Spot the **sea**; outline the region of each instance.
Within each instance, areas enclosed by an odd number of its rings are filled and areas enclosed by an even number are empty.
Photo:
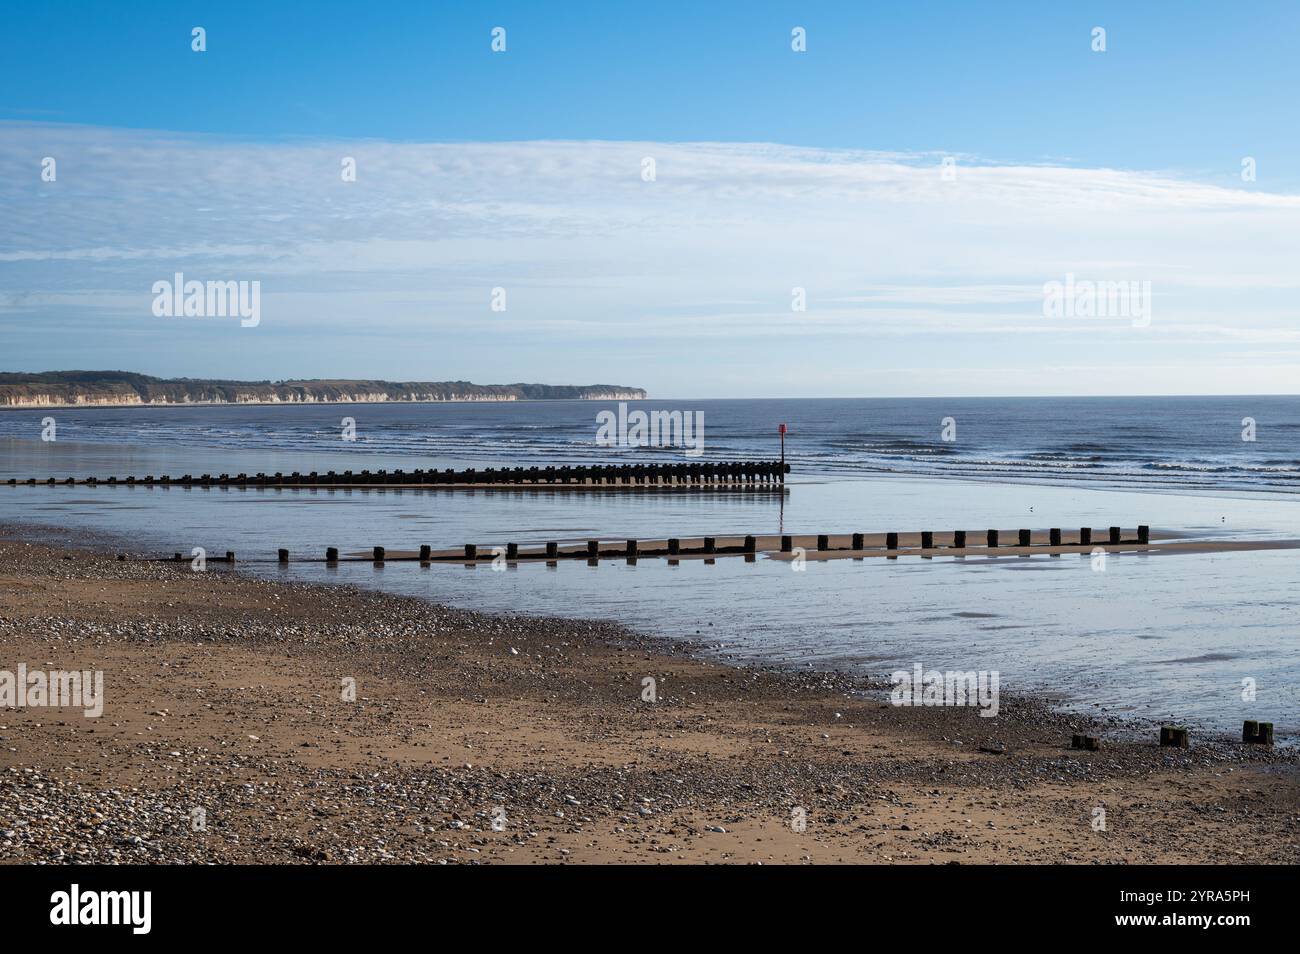
[[[1300,737],[1300,549],[1111,555],[1100,567],[1089,555],[810,561],[799,570],[779,560],[657,560],[525,564],[503,570],[455,565],[276,563],[277,548],[319,557],[329,545],[343,550],[438,548],[706,535],[1124,526],[1206,541],[1300,539],[1300,397],[1185,397],[696,400],[628,402],[628,410],[697,413],[704,426],[701,457],[673,447],[605,446],[597,442],[602,411],[618,411],[618,402],[578,401],[438,404],[273,405],[0,410],[0,478],[505,466],[643,461],[773,459],[783,452],[791,470],[785,494],[734,491],[593,493],[552,490],[397,490],[0,486],[0,523],[52,539],[115,541],[137,553],[238,552],[241,570],[277,579],[349,583],[481,610],[613,619],[653,635],[683,639],[732,662],[853,670],[881,680],[900,669],[997,670],[1003,691],[1032,693],[1079,712],[1185,723],[1203,732],[1237,734],[1244,719],[1274,721],[1279,739],[1292,744]]]

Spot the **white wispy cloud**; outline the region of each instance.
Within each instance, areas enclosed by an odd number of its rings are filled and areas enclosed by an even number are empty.
[[[329,352],[326,333],[363,323],[375,335],[445,330],[502,349],[524,336],[534,350],[570,343],[616,342],[619,352],[601,352],[618,368],[629,342],[668,338],[701,342],[697,361],[723,345],[784,337],[853,339],[826,354],[846,368],[894,359],[873,353],[870,341],[980,334],[1039,370],[1049,349],[1106,351],[1124,333],[1168,349],[1293,342],[1296,317],[1294,256],[1300,198],[1248,186],[1228,188],[1158,172],[997,163],[960,155],[954,181],[941,175],[941,155],[812,149],[768,144],[592,142],[443,143],[263,142],[68,125],[0,122],[0,311],[10,328],[40,321],[47,330],[89,314],[106,343],[120,328],[150,322],[151,284],[181,270],[190,278],[262,280],[264,335],[313,334],[313,347]],[[1143,330],[1042,318],[1042,286],[1069,273],[1082,280],[1151,281],[1155,300],[1153,322]],[[508,312],[489,311],[490,289],[507,288]],[[41,182],[41,159],[57,160],[58,181]],[[790,311],[794,287],[806,289],[808,311]],[[356,159],[357,182],[343,182],[342,158]],[[656,181],[642,180],[644,158],[654,159]],[[673,383],[667,366],[647,371]]]

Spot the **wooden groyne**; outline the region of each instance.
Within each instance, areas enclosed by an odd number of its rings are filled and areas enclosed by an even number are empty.
[[[379,470],[238,474],[85,477],[8,479],[7,486],[117,486],[163,488],[171,487],[306,488],[466,488],[703,489],[782,490],[789,465],[779,461],[761,461],[661,463],[491,468],[458,470],[451,469]]]
[[[1129,537],[1118,527],[1108,528],[1105,543],[1092,544],[1090,528],[1082,528],[1072,541],[1062,542],[1061,530],[1019,531],[1016,546],[998,546],[999,531],[988,531],[985,545],[967,546],[967,531],[939,532],[934,531],[800,535],[763,535],[755,534],[645,540],[635,538],[613,541],[594,539],[578,542],[549,541],[525,547],[514,541],[491,544],[470,542],[455,548],[436,550],[428,543],[415,549],[391,549],[382,545],[344,553],[336,547],[295,555],[287,548],[279,548],[275,560],[257,559],[247,562],[308,563],[371,563],[377,565],[393,562],[476,564],[574,561],[583,560],[593,565],[602,560],[619,559],[633,562],[640,558],[701,559],[711,563],[718,556],[741,556],[752,562],[760,552],[776,559],[816,559],[915,556],[1006,556],[1123,550],[1150,550],[1150,527],[1142,525]],[[235,564],[235,553],[227,551],[226,556],[206,555],[206,562]],[[178,552],[164,562],[184,562],[191,557]]]

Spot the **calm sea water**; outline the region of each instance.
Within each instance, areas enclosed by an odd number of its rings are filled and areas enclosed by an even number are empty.
[[[657,634],[701,640],[731,658],[856,667],[879,677],[919,661],[927,667],[1000,670],[1003,688],[1037,690],[1078,708],[1186,720],[1216,731],[1238,732],[1242,718],[1272,720],[1283,737],[1300,733],[1300,628],[1296,621],[1300,551],[1111,557],[1102,573],[1081,557],[810,562],[803,573],[775,560],[584,565],[523,566],[503,572],[457,566],[275,565],[276,547],[317,555],[329,544],[345,549],[565,541],[711,534],[1148,524],[1199,538],[1300,538],[1297,435],[1300,398],[1251,398],[898,400],[644,402],[640,407],[704,411],[706,458],[773,456],[778,422],[791,428],[786,453],[794,468],[788,494],[575,494],[563,492],[325,491],[0,487],[0,520],[109,534],[147,551],[236,550],[254,572],[303,580],[340,580],[482,609],[614,618]],[[591,461],[674,456],[666,450],[597,448],[595,414],[613,403],[563,402],[533,404],[123,409],[0,412],[0,477],[326,469]],[[40,442],[41,419],[55,417],[58,441]],[[356,419],[357,442],[339,439],[344,416]],[[956,442],[940,439],[944,417],[956,420]],[[1242,441],[1242,418],[1255,420],[1256,441]],[[1245,679],[1255,680],[1257,698],[1242,700]]]
[[[1300,490],[1300,396],[1236,398],[1189,398],[726,400],[633,403],[629,407],[703,412],[706,458],[776,457],[778,423],[789,424],[787,457],[800,474],[897,474],[1169,488]],[[473,462],[574,463],[612,458],[665,459],[680,455],[653,447],[616,451],[595,445],[597,412],[618,406],[604,401],[516,404],[390,405],[279,407],[143,408],[0,412],[0,437],[38,439],[43,417],[54,416],[60,440],[155,447],[282,451],[294,462],[318,454],[384,457],[408,463]],[[347,444],[340,439],[342,418],[355,419],[357,440]],[[956,441],[942,440],[943,419],[953,419]],[[1255,421],[1255,441],[1242,440],[1244,419]]]

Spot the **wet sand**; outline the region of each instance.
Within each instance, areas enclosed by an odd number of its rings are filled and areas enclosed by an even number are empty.
[[[1294,756],[1278,750],[1194,737],[1190,750],[1159,748],[1153,727],[1060,714],[1004,685],[999,716],[982,719],[973,708],[905,708],[889,705],[878,688],[846,675],[732,668],[607,623],[481,614],[355,589],[261,581],[213,565],[207,572],[19,542],[0,542],[0,669],[103,669],[105,714],[92,720],[73,709],[0,709],[0,847],[7,862],[475,862],[1296,863],[1300,858],[1300,773]],[[1070,750],[1076,731],[1103,736],[1102,752]],[[344,679],[356,680],[355,702],[342,699]],[[643,701],[646,677],[655,679],[656,702]],[[195,808],[205,812],[205,830],[194,831]],[[1094,830],[1097,808],[1105,811],[1106,831]]]

